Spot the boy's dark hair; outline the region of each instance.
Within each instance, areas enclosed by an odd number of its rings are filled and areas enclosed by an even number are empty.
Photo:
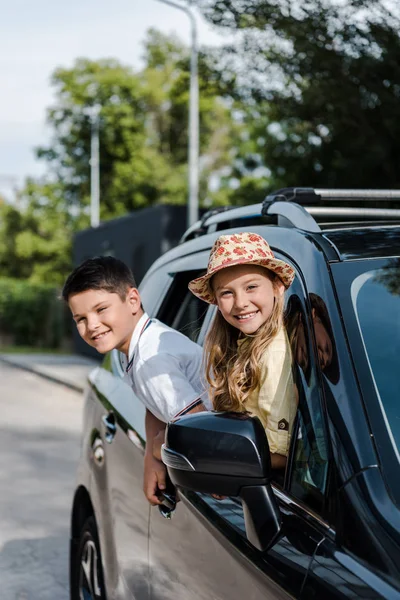
[[[62,297],[66,303],[70,296],[82,292],[89,290],[103,290],[118,294],[123,301],[126,296],[127,289],[133,287],[137,287],[132,271],[125,263],[120,260],[110,256],[100,256],[85,260],[82,264],[75,268],[67,278],[62,291]]]

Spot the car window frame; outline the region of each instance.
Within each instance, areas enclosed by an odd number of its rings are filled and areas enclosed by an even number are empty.
[[[291,442],[287,459],[287,465],[285,473],[285,480],[283,486],[273,483],[274,491],[279,489],[279,494],[281,498],[285,498],[288,503],[297,505],[300,509],[304,510],[306,515],[313,515],[317,522],[322,523],[328,528],[332,526],[334,519],[329,508],[330,504],[329,497],[332,488],[331,484],[332,476],[332,466],[329,457],[331,456],[330,441],[325,404],[325,397],[321,380],[321,374],[316,347],[316,343],[308,290],[303,275],[298,267],[285,255],[281,255],[280,251],[275,251],[275,256],[291,264],[295,272],[295,281],[299,283],[299,289],[303,295],[300,299],[307,328],[308,342],[309,353],[312,358],[311,370],[314,372],[317,383],[320,410],[325,436],[326,449],[328,456],[327,464],[326,481],[323,504],[321,511],[317,511],[291,492],[290,488],[294,466],[294,462],[298,430],[300,425],[298,410],[292,432]],[[287,292],[286,306],[290,297],[293,292],[293,288],[289,288],[289,293]]]
[[[288,504],[295,505],[304,512],[305,516],[313,515],[318,523],[323,524],[325,528],[330,529],[332,522],[332,518],[328,518],[329,508],[329,496],[331,489],[332,470],[329,459],[326,476],[326,484],[322,509],[319,513],[296,496],[291,493],[289,488],[292,475],[294,453],[296,445],[296,436],[299,425],[297,415],[293,428],[291,443],[288,454],[288,464],[286,468],[284,481],[282,486],[275,482],[271,485],[278,496]],[[279,251],[274,252],[276,256],[290,263],[294,269],[302,294],[302,303],[304,310],[307,326],[309,341],[309,347],[313,357],[313,369],[315,372],[316,379],[319,383],[318,387],[319,405],[323,421],[328,454],[330,453],[329,438],[325,408],[325,399],[320,380],[320,368],[317,357],[314,332],[311,315],[311,308],[309,304],[307,290],[302,273],[296,265],[286,255],[281,257]],[[203,344],[214,315],[216,310],[215,305],[210,305],[197,342]]]

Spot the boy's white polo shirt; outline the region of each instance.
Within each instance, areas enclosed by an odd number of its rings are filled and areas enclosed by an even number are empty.
[[[184,335],[169,327],[156,319],[150,319],[145,313],[138,322],[132,335],[129,350],[129,358],[121,354],[121,362],[125,372],[125,380],[132,388],[134,392],[149,410],[161,421],[166,422],[183,412],[195,406],[202,401],[208,409],[210,405],[203,375],[202,348]]]

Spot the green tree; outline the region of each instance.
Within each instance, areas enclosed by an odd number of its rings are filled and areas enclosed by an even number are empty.
[[[174,38],[166,36],[150,29],[144,47],[144,68],[138,73],[114,60],[91,61],[86,59],[78,59],[72,69],[57,69],[52,79],[56,92],[56,103],[48,112],[48,122],[54,133],[50,147],[38,149],[38,155],[49,163],[53,177],[64,185],[64,201],[70,207],[80,208],[88,205],[90,178],[89,166],[90,148],[90,124],[88,115],[91,105],[101,104],[100,119],[101,215],[102,220],[123,214],[132,210],[157,203],[185,203],[187,199],[187,133],[189,89],[189,53],[187,48]],[[202,196],[206,197],[209,175],[225,164],[231,143],[232,122],[229,109],[222,99],[219,74],[213,71],[205,56],[199,55],[202,170]]]
[[[80,58],[71,69],[58,68],[52,78],[56,94],[55,105],[48,110],[48,121],[53,133],[49,146],[38,149],[38,156],[48,164],[48,174],[41,181],[28,180],[20,195],[17,206],[0,206],[0,275],[29,279],[34,282],[61,283],[70,269],[72,237],[75,232],[89,225],[88,211],[90,195],[90,108],[97,103],[101,105],[100,128],[101,219],[106,220],[155,203],[187,203],[187,132],[189,89],[189,51],[179,40],[150,30],[144,45],[144,67],[138,72],[111,59],[95,61]],[[234,157],[235,143],[242,125],[232,118],[233,104],[227,101],[227,91],[232,82],[220,75],[209,55],[202,53],[199,58],[201,164],[200,196],[203,203],[226,203],[230,201],[230,179],[225,174]]]
[[[18,207],[5,204],[0,207],[0,276],[29,279],[34,283],[44,282],[59,285],[64,281],[66,273],[72,268],[72,257],[71,253],[73,233],[82,226],[82,221],[87,224],[87,217],[73,216],[71,211],[66,209],[63,200],[64,189],[58,183],[39,183],[28,179],[25,188],[18,198]]]
[[[228,52],[222,53],[223,70],[237,73],[236,96],[246,103],[245,118],[248,124],[250,147],[244,147],[241,152],[242,162],[254,160],[254,168],[267,167],[271,172],[269,182],[272,187],[292,185],[307,185],[341,187],[399,187],[400,135],[399,105],[400,93],[400,12],[398,3],[381,0],[345,0],[339,3],[328,0],[312,0],[300,3],[295,0],[195,0],[207,18],[216,25],[235,33]]]
[[[24,224],[21,212],[16,208],[4,202],[0,206],[0,277],[8,276],[9,277],[20,277],[29,276],[29,269],[20,259],[17,255],[16,250],[15,242],[17,235],[24,230]]]

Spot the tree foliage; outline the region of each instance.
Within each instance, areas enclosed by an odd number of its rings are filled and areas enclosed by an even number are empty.
[[[45,282],[56,284],[61,284],[71,267],[72,261],[71,253],[73,233],[80,228],[80,217],[73,217],[70,211],[66,210],[63,199],[64,192],[63,187],[56,183],[39,183],[29,179],[19,198],[17,207],[6,204],[0,206],[0,272],[1,276],[29,279],[34,283]]]
[[[228,47],[199,54],[200,116],[200,201],[203,206],[226,204],[238,205],[258,202],[272,189],[288,186],[400,188],[400,121],[397,117],[400,104],[400,5],[390,0],[238,0],[193,0],[209,21],[227,31]],[[97,60],[78,59],[71,68],[58,68],[52,77],[56,100],[48,112],[48,123],[53,133],[51,144],[38,150],[38,156],[48,164],[48,174],[42,181],[28,181],[16,207],[0,202],[0,275],[60,283],[69,269],[73,233],[89,225],[91,109],[100,104],[101,221],[156,203],[185,203],[187,199],[187,168],[189,81],[189,50],[178,39],[150,30],[144,44],[143,68],[137,71],[112,59]]]
[[[223,70],[235,72],[239,83],[236,90],[237,97],[245,101],[249,135],[252,145],[251,152],[243,153],[243,157],[254,155],[256,169],[262,164],[270,169],[272,186],[309,185],[329,187],[400,187],[399,163],[400,159],[400,122],[398,118],[400,91],[400,12],[398,3],[381,0],[310,0],[300,3],[294,0],[194,0],[206,17],[216,25],[236,33],[228,52],[224,51],[221,57]]]
[[[16,206],[0,205],[0,275],[61,284],[71,267],[71,247],[74,232],[89,225],[91,111],[96,104],[100,105],[100,211],[102,221],[157,203],[187,203],[187,169],[189,82],[189,50],[177,39],[150,29],[144,45],[143,68],[137,72],[113,59],[98,60],[78,59],[72,68],[57,68],[52,77],[56,102],[48,111],[47,120],[53,135],[50,144],[37,150],[38,157],[48,164],[48,175],[41,180],[27,180]],[[231,107],[224,98],[227,86],[207,55],[199,54],[201,170],[200,195],[202,202],[212,201],[228,202],[222,191],[210,192],[209,181],[213,176],[222,180],[219,172],[231,161],[231,150],[238,127],[231,118]]]
[[[177,40],[151,29],[148,35],[144,50],[144,68],[138,73],[114,60],[91,61],[86,59],[78,59],[72,69],[57,69],[52,79],[56,92],[56,105],[48,111],[48,121],[54,133],[51,145],[38,151],[40,157],[47,161],[56,179],[63,182],[66,202],[71,206],[88,205],[90,192],[90,173],[88,168],[90,153],[90,110],[96,104],[101,106],[100,129],[101,217],[105,219],[124,214],[129,211],[157,203],[184,203],[187,199],[187,169],[189,78],[189,50]],[[199,63],[201,153],[208,155],[210,150],[213,155],[212,165],[208,165],[206,159],[202,173],[202,188],[204,197],[210,171],[217,169],[224,160],[229,144],[227,137],[230,127],[229,111],[221,100],[218,77],[214,74],[205,57],[200,55]]]

